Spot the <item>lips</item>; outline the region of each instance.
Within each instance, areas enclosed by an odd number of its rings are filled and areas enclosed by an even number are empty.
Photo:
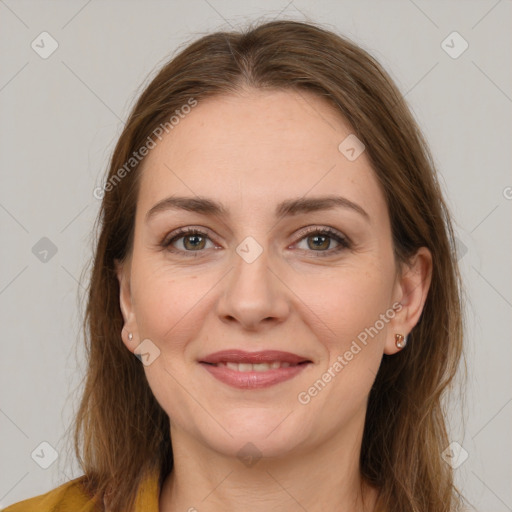
[[[309,359],[289,352],[271,350],[267,351],[249,352],[233,349],[213,353],[202,359],[200,362],[212,364],[224,363],[249,364],[254,365],[266,363],[270,364],[275,362],[286,363],[290,366],[306,362],[311,362]]]
[[[289,352],[275,351],[246,352],[232,349],[213,353],[198,362],[216,379],[233,387],[247,389],[265,388],[290,379],[299,374],[312,363],[309,359]]]
[[[292,366],[297,366],[286,362],[275,360],[276,361],[257,363],[247,363],[225,362],[220,362],[215,364],[214,366],[219,367],[225,367],[235,371],[244,372],[257,371],[262,372],[282,368],[286,368]]]

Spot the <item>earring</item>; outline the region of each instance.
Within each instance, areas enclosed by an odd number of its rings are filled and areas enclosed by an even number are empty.
[[[130,333],[128,333],[128,337],[129,341],[132,341],[133,337],[133,335],[130,331]]]
[[[398,334],[395,334],[395,343],[397,348],[401,349],[405,347],[407,343],[407,337],[403,337],[405,336],[401,334],[396,333]]]

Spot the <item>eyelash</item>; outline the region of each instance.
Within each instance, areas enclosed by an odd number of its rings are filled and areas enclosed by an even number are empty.
[[[348,238],[342,235],[334,229],[328,227],[322,228],[313,227],[308,229],[300,238],[299,242],[312,235],[317,235],[328,236],[340,244],[336,249],[330,249],[322,251],[302,250],[308,252],[319,252],[318,257],[324,257],[333,255],[351,247],[351,243]],[[174,242],[186,236],[198,235],[210,239],[207,233],[196,228],[181,228],[173,233],[171,238],[166,237],[160,244],[161,247],[168,250],[173,253],[185,254],[188,257],[199,257],[204,250],[192,251],[188,251],[170,248]]]

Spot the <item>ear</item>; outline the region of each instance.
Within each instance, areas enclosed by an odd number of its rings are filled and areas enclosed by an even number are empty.
[[[404,267],[401,273],[397,278],[393,294],[395,303],[401,304],[395,310],[397,311],[389,326],[384,353],[389,355],[394,354],[400,350],[395,343],[395,334],[399,333],[406,336],[410,333],[419,320],[427,297],[431,282],[432,272],[432,256],[429,250],[425,247],[421,247]]]
[[[116,260],[115,261],[116,274],[119,282],[120,294],[120,306],[124,321],[123,329],[121,334],[123,342],[132,353],[138,344],[138,332],[131,294],[130,280],[131,268],[131,260],[129,259],[123,262]],[[132,333],[132,341],[128,337],[129,333]]]

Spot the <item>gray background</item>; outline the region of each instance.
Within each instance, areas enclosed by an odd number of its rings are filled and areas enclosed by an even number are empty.
[[[99,204],[91,192],[99,185],[128,110],[150,75],[173,54],[178,45],[214,30],[236,28],[255,18],[283,18],[315,21],[352,39],[380,60],[402,90],[427,138],[441,174],[442,185],[454,216],[467,295],[467,349],[469,376],[465,408],[457,395],[449,404],[452,441],[460,443],[469,457],[456,471],[457,482],[478,511],[512,511],[512,453],[511,310],[512,306],[510,217],[512,205],[511,146],[511,0],[453,1],[324,1],[320,5],[306,0],[260,1],[209,0],[173,1],[28,1],[0,0],[0,173],[0,224],[1,228],[0,303],[1,326],[0,393],[0,507],[45,492],[81,474],[64,437],[78,402],[77,388],[84,371],[83,349],[77,342],[82,312],[76,299],[85,287],[87,262],[91,255],[91,231]],[[458,58],[453,58],[442,48],[442,41],[456,30],[470,45]],[[44,60],[30,45],[45,30],[59,43],[56,51]],[[38,243],[44,236],[51,240],[58,252],[44,256]],[[47,442],[59,453],[55,462],[43,470],[52,450],[41,442]],[[449,44],[460,50],[460,41]]]

